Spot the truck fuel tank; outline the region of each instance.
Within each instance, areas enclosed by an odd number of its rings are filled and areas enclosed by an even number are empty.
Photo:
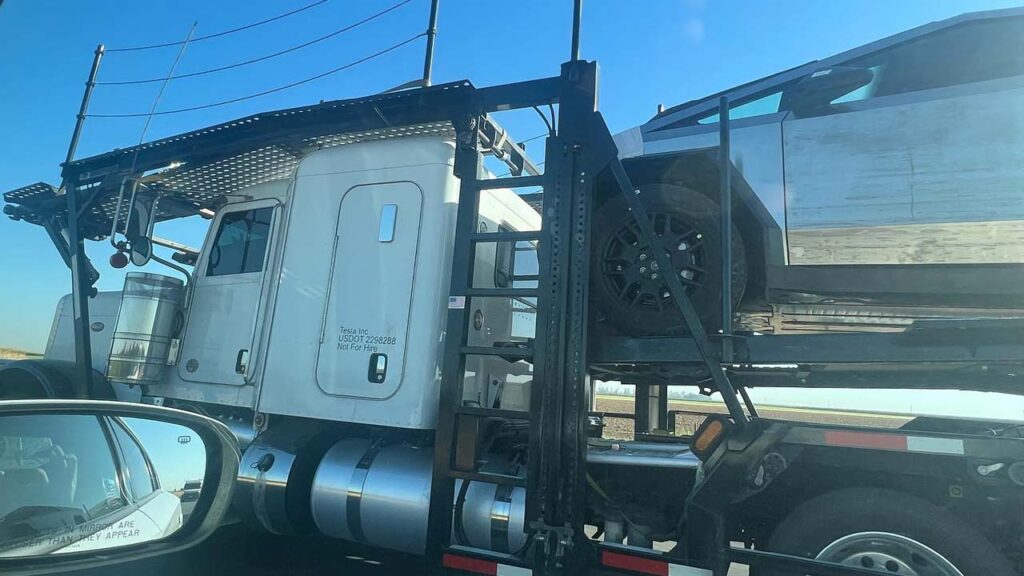
[[[158,274],[130,272],[126,276],[107,368],[107,377],[112,382],[130,384],[159,384],[167,367],[173,339],[177,337],[183,322],[182,307],[185,289],[183,280]]]
[[[425,550],[430,495],[433,448],[405,444],[385,445],[376,439],[346,438],[339,441],[326,453],[315,474],[311,494],[313,518],[320,531],[332,537],[415,554],[423,554]],[[460,510],[462,531],[471,546],[506,552],[518,550],[524,544],[525,490],[474,481],[466,490],[465,501]],[[455,493],[459,493],[462,484],[457,484]],[[502,469],[501,461],[492,465]]]

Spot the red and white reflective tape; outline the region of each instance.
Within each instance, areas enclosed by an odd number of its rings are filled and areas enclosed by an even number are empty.
[[[443,556],[443,565],[445,568],[489,576],[532,576],[532,570],[526,568],[498,563],[494,561],[446,553]]]
[[[825,430],[823,436],[825,445],[844,447],[873,449],[904,452],[926,453],[946,455],[964,455],[965,449],[963,440],[954,438],[948,438],[906,435],[894,433],[879,433],[855,431],[833,430]]]
[[[686,566],[648,557],[644,557],[603,550],[601,562],[604,567],[655,576],[709,576],[713,573],[708,570]]]

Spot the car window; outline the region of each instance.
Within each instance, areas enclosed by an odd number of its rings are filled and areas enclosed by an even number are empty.
[[[843,65],[871,69],[874,74],[873,82],[832,101],[836,104],[878,97],[1024,75],[1024,18],[1003,18],[986,21],[966,23],[924,36],[849,62]]]
[[[273,207],[261,208],[227,213],[221,219],[210,254],[207,269],[207,276],[217,276],[233,274],[257,272],[262,270],[269,237]]]
[[[1015,76],[1024,74],[1024,18],[1007,18],[965,24],[932,34],[896,47],[884,55],[885,71],[877,85],[876,96],[882,96]]]
[[[158,486],[152,473],[150,465],[136,438],[127,431],[122,423],[116,420],[111,420],[111,428],[120,448],[124,463],[125,482],[133,498],[137,501],[152,493]]]
[[[0,541],[13,540],[72,525],[78,525],[118,510],[127,505],[121,491],[112,447],[98,418],[90,415],[56,415],[42,419],[25,416],[11,416],[0,419]],[[29,515],[31,523],[19,521],[21,510],[30,507],[44,507],[54,512],[41,520],[38,514]]]
[[[730,104],[729,111],[730,109],[729,118],[733,120],[775,113],[779,111],[782,94],[782,89],[772,93],[738,105]],[[714,114],[699,120],[698,124],[713,124],[719,122],[719,113]]]
[[[840,104],[878,97],[1024,75],[1024,18],[1003,18],[984,21],[966,23],[946,29],[840,64],[840,66],[871,69],[873,75],[872,81],[832,100],[831,104]],[[786,111],[781,99],[786,89],[797,85],[799,81],[791,81],[769,94],[730,104],[730,119],[734,120]],[[697,124],[706,125],[719,122],[719,115],[716,111],[696,120]]]

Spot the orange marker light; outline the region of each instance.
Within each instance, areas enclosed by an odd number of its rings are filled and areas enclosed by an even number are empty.
[[[723,421],[716,418],[712,418],[707,420],[698,432],[693,442],[691,448],[696,455],[703,459],[720,441],[724,437],[725,429],[725,425]]]

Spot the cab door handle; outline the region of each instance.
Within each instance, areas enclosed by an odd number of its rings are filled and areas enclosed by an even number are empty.
[[[247,366],[248,358],[248,349],[240,349],[237,354],[236,358],[235,367],[235,372],[239,374],[244,374],[246,370]]]

